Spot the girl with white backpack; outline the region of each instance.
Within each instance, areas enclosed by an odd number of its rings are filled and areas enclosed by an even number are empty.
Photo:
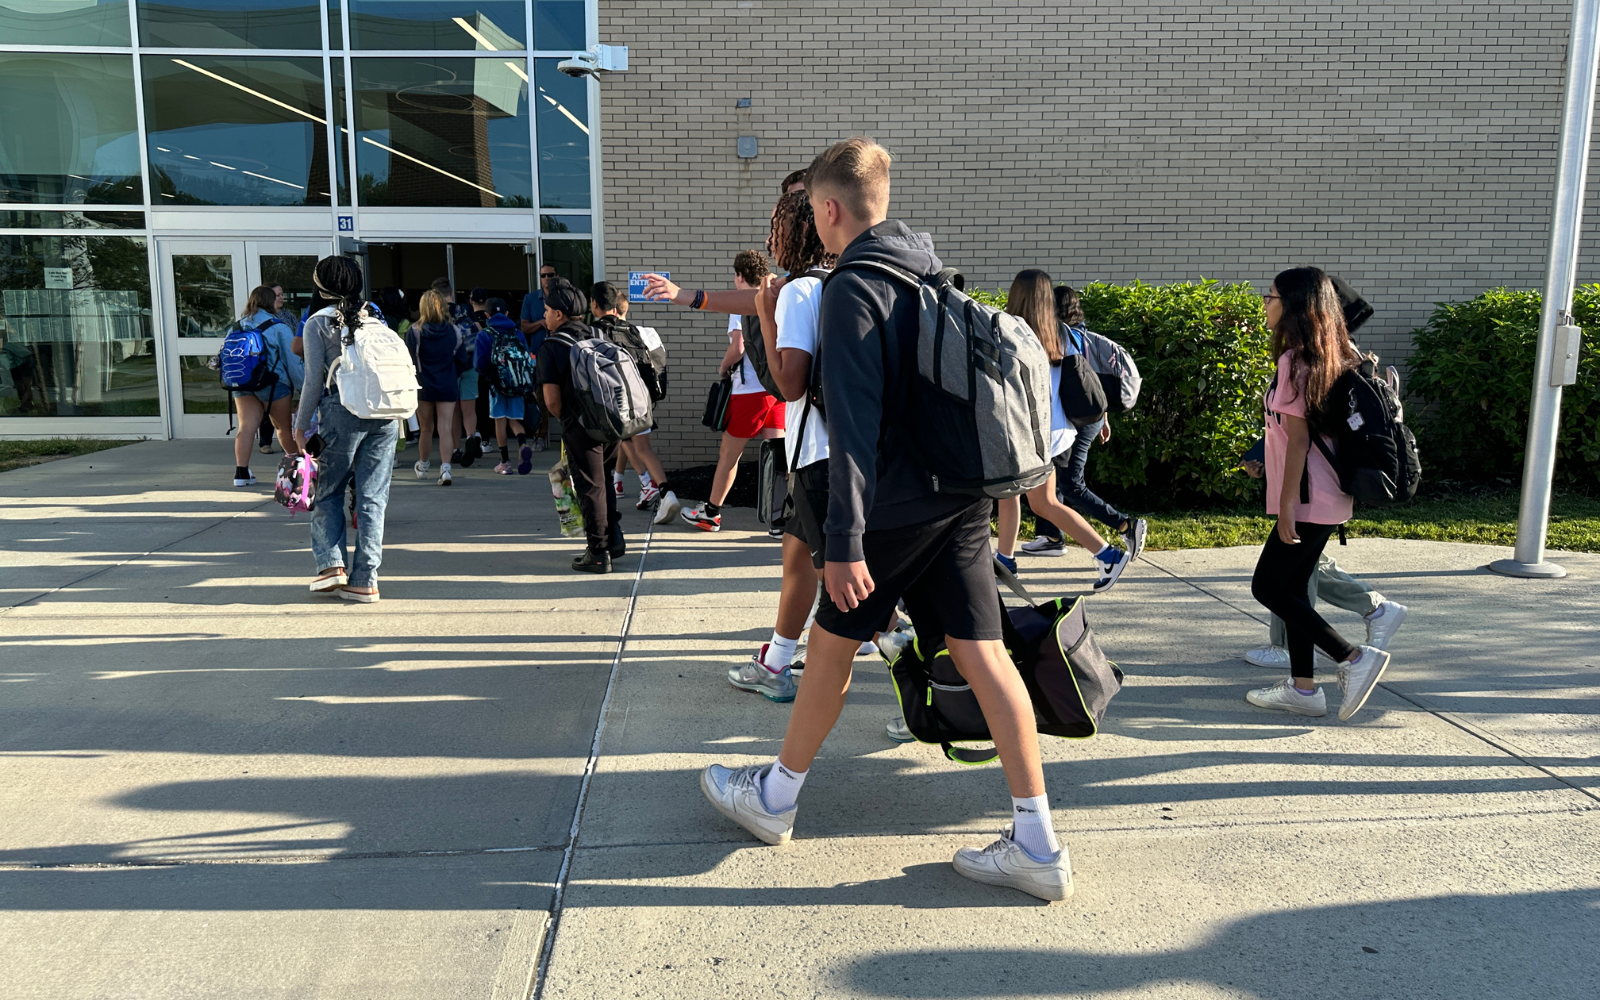
[[[311,523],[311,545],[318,569],[309,590],[361,603],[378,601],[377,570],[382,560],[382,541],[399,423],[416,409],[418,388],[409,353],[403,341],[363,308],[361,268],[350,258],[334,256],[319,260],[314,272],[314,286],[336,303],[308,318],[303,334],[306,383],[296,418],[296,440],[318,463],[317,495]],[[354,482],[357,523],[353,562],[347,563],[343,493]],[[315,418],[316,434],[307,435]]]

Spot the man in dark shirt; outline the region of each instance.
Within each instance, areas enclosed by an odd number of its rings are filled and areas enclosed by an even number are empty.
[[[537,368],[546,410],[560,421],[568,468],[584,521],[587,545],[585,552],[571,562],[575,570],[596,573],[610,573],[613,557],[620,557],[626,550],[609,472],[616,462],[617,445],[597,443],[580,424],[578,403],[573,384],[571,349],[575,342],[591,338],[591,331],[580,319],[588,310],[587,297],[567,280],[558,278],[548,284],[545,293],[544,326],[550,332],[537,351]]]

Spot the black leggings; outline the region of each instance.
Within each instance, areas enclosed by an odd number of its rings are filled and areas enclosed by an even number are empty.
[[[1283,543],[1274,527],[1263,548],[1252,578],[1252,593],[1255,599],[1285,623],[1292,678],[1309,680],[1313,677],[1314,645],[1319,647],[1337,662],[1349,659],[1356,649],[1322,618],[1308,598],[1309,581],[1330,537],[1338,526],[1296,521],[1296,531],[1301,541],[1294,545]]]

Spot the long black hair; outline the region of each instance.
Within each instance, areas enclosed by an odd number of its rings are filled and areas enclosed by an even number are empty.
[[[353,259],[343,256],[329,256],[318,261],[313,274],[314,286],[334,302],[339,324],[351,338],[359,322],[359,314],[364,305],[362,296],[363,278],[359,264]]]
[[[1282,314],[1273,334],[1271,350],[1275,359],[1287,351],[1292,353],[1292,368],[1295,379],[1305,378],[1305,402],[1307,414],[1314,426],[1322,425],[1322,411],[1335,381],[1347,370],[1356,366],[1360,359],[1350,341],[1340,300],[1328,275],[1316,267],[1297,267],[1280,272],[1274,279],[1273,285],[1281,299]]]

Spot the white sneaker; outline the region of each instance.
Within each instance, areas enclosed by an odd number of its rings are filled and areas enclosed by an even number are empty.
[[[902,715],[896,714],[888,719],[885,729],[886,736],[897,743],[907,743],[916,740],[906,724]]]
[[[652,519],[653,524],[660,525],[668,523],[677,517],[682,508],[682,504],[673,491],[668,490],[665,494],[661,495],[657,503],[656,511]]]
[[[1145,547],[1148,528],[1147,520],[1134,518],[1129,521],[1128,531],[1122,533],[1130,559],[1137,559],[1142,553]]]
[[[1020,546],[1020,552],[1031,555],[1052,556],[1060,556],[1065,554],[1067,550],[1067,542],[1063,539],[1054,539],[1044,536],[1038,536]]]
[[[855,654],[856,656],[873,655],[879,652],[877,644],[873,640],[869,640],[862,643]]]
[[[428,476],[431,464],[431,461],[419,461],[414,464],[414,472],[417,479],[423,479]]]
[[[1249,691],[1246,696],[1247,702],[1257,707],[1312,717],[1326,716],[1326,698],[1320,686],[1310,695],[1302,694],[1294,688],[1291,680],[1285,679],[1272,686]]]
[[[1244,654],[1244,659],[1250,664],[1264,668],[1286,670],[1290,665],[1290,658],[1286,647],[1271,645],[1250,650]]]
[[[1362,708],[1390,663],[1390,655],[1386,651],[1370,646],[1360,646],[1360,655],[1355,662],[1340,664],[1338,670],[1339,682],[1344,694],[1339,712],[1340,721],[1346,721]]]
[[[1407,617],[1408,610],[1406,606],[1386,600],[1364,619],[1366,623],[1367,645],[1386,651],[1395,633]]]
[[[966,877],[980,883],[1014,888],[1049,901],[1064,900],[1072,896],[1074,890],[1068,852],[1064,846],[1051,861],[1037,861],[1011,838],[1012,828],[1009,824],[1002,832],[998,840],[983,849],[963,848],[957,851],[952,862],[956,871]]]
[[[1126,550],[1112,548],[1117,560],[1109,566],[1097,557],[1093,559],[1098,575],[1097,579],[1092,588],[1093,593],[1102,593],[1110,590],[1117,582],[1124,571],[1132,561]]]
[[[788,842],[792,834],[797,805],[781,813],[774,813],[767,809],[761,795],[761,782],[771,765],[751,765],[735,770],[713,763],[703,771],[700,783],[704,795],[719,812],[740,825],[764,842],[773,845],[781,845]]]
[[[442,463],[438,481],[438,485],[443,486],[450,486],[452,483],[452,475],[450,463]]]

